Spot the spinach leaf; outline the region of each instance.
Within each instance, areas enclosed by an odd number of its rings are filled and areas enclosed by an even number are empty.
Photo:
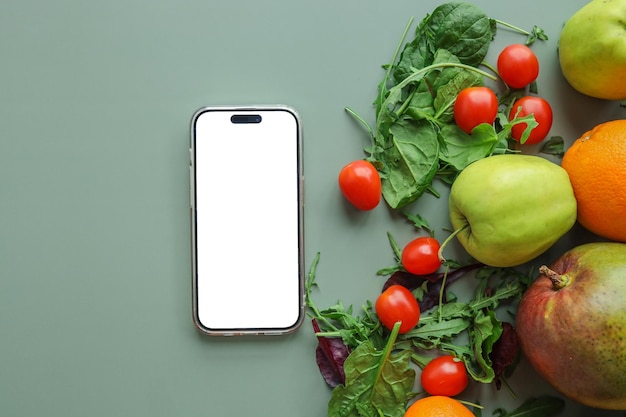
[[[449,2],[437,7],[427,19],[428,23],[423,26],[426,35],[431,39],[436,49],[446,49],[459,58],[462,63],[473,66],[478,66],[485,58],[491,41],[495,35],[495,24],[478,6],[467,2]]]
[[[438,134],[440,128],[450,124],[444,120],[452,117],[451,113],[444,114],[453,105],[455,94],[465,86],[481,84],[483,72],[463,64],[446,49],[438,49],[435,55],[434,64],[416,71],[389,90],[378,111],[373,149],[380,149],[380,153],[373,153],[371,157],[383,167],[382,185],[384,198],[391,208],[400,208],[413,202],[432,187],[432,182],[439,168],[440,146],[445,146],[446,140],[441,140]]]
[[[437,66],[448,64],[461,64],[458,58],[445,49],[439,49],[436,53],[430,70],[423,78],[412,93],[405,112],[411,115],[418,121],[422,115],[440,126],[444,124],[454,122],[453,111],[453,104],[461,90],[467,87],[484,85],[483,76],[479,73],[454,66]]]
[[[402,119],[393,124],[389,129],[390,139],[390,146],[379,157],[384,166],[384,174],[381,180],[383,196],[391,208],[396,208],[404,206],[414,201],[425,192],[432,182],[437,170],[438,164],[439,146],[436,132],[431,124],[427,122],[418,122],[408,119]]]
[[[370,341],[363,342],[350,354],[344,363],[346,379],[345,385],[339,385],[333,389],[328,408],[328,417],[357,417],[366,416],[377,417],[381,415],[389,417],[402,417],[406,410],[407,403],[413,396],[412,390],[416,374],[411,365],[411,350],[405,350],[398,352],[391,352],[397,338],[398,323],[389,337],[389,341],[383,350],[377,350]]]
[[[451,67],[441,72],[448,72],[452,76],[450,80],[442,83],[444,76],[439,82],[434,84],[436,91],[436,96],[433,103],[438,119],[441,123],[449,123],[454,124],[453,106],[459,93],[465,88],[484,85],[484,78],[478,73],[471,71],[455,69],[453,72]],[[452,54],[449,59],[452,60],[457,59]]]
[[[441,5],[423,19],[416,29],[415,38],[406,44],[393,71],[393,77],[396,82],[400,82],[410,75],[416,69],[420,69],[432,64],[436,51],[440,49],[447,49],[454,55],[458,56],[462,63],[472,66],[477,66],[482,62],[486,55],[491,41],[495,35],[495,23],[478,7],[468,2],[449,2]]]
[[[480,125],[475,128],[471,136],[464,132],[455,124],[450,124],[443,127],[440,131],[441,140],[446,142],[445,148],[442,147],[439,157],[442,161],[448,164],[458,171],[465,169],[469,164],[492,154],[499,140],[493,125],[485,124]]]
[[[413,41],[406,44],[400,55],[398,63],[393,68],[393,80],[398,83],[406,78],[416,69],[423,68],[429,65],[433,59],[433,53],[429,47],[427,37],[421,36],[415,38]]]

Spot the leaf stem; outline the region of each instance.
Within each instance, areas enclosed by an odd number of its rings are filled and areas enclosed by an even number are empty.
[[[446,246],[451,242],[454,237],[465,230],[469,228],[469,223],[462,227],[457,229],[448,236],[440,246],[438,253],[439,260],[443,263],[447,262],[446,261],[445,257],[443,255],[443,251]]]
[[[338,332],[339,330],[336,326],[321,313],[315,304],[312,300],[311,295],[311,288],[315,285],[315,280],[317,267],[319,263],[320,256],[320,252],[317,252],[315,256],[309,271],[305,285],[305,300],[306,304],[310,311],[308,315],[316,319],[320,322],[323,322],[326,327]]]
[[[381,106],[384,101],[384,98],[387,91],[387,81],[389,80],[393,66],[396,61],[401,48],[406,38],[409,29],[414,21],[414,17],[411,17],[405,28],[403,32],[400,40],[397,45],[390,63],[387,67],[387,70],[384,78],[380,85],[379,92],[379,96],[377,101]]]
[[[441,288],[439,293],[438,306],[438,322],[442,322],[443,318],[442,310],[443,308],[443,299],[445,291],[447,278],[449,270],[449,265],[446,265],[446,266],[442,280]]]
[[[360,115],[350,108],[346,106],[345,111],[347,112],[364,126],[369,133],[372,138],[374,138],[374,133],[373,131],[367,122]]]
[[[480,64],[485,67],[491,71],[496,75],[499,76],[498,70],[493,66],[489,63],[485,61],[484,61]]]
[[[530,32],[527,31],[511,24],[497,19],[493,19],[496,23],[501,25],[518,32],[525,35],[530,35]]]

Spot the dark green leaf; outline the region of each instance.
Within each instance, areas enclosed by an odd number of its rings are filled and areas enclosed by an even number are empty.
[[[489,356],[495,343],[502,333],[502,326],[495,316],[494,310],[481,311],[476,314],[470,333],[470,344],[472,345],[474,354],[463,358],[468,371],[473,379],[485,383],[489,383],[493,381],[495,376],[491,360]]]
[[[337,417],[378,416],[378,409],[387,417],[402,417],[406,410],[406,404],[413,395],[412,390],[415,379],[415,371],[411,366],[411,351],[407,350],[399,352],[389,353],[389,349],[376,350],[370,341],[364,341],[349,356],[344,363],[344,368],[346,376],[346,384],[337,386],[332,393],[328,409],[328,417]]]
[[[412,73],[414,69],[421,69],[431,64],[433,57],[433,53],[429,50],[426,37],[418,37],[412,42],[406,44],[400,56],[399,61],[394,68],[393,76],[396,83],[400,82],[406,78]]]
[[[558,157],[562,157],[565,152],[564,141],[562,137],[557,136],[553,136],[544,142],[540,150],[541,153],[558,156]]]
[[[471,324],[469,320],[462,318],[454,318],[449,320],[437,321],[429,321],[419,325],[413,330],[405,334],[405,337],[410,338],[414,338],[417,340],[433,340],[445,338],[451,338],[456,336],[468,329]]]
[[[429,122],[417,123],[408,119],[395,122],[390,128],[390,145],[380,157],[385,167],[385,176],[382,181],[383,196],[391,208],[399,208],[411,203],[421,196],[431,184],[438,166],[438,142],[435,130]]]
[[[530,45],[532,44],[537,40],[542,40],[546,41],[549,39],[548,36],[543,29],[535,25],[532,29],[531,33],[529,34],[527,39],[525,43],[526,45]]]
[[[446,68],[442,73],[439,85],[436,86],[436,96],[433,104],[434,108],[440,122],[450,123],[454,123],[453,106],[456,98],[461,91],[465,88],[484,85],[484,81],[482,76],[476,72],[452,68]],[[449,81],[442,85],[441,81],[445,80],[447,74],[453,75]]]
[[[444,126],[440,132],[440,136],[446,143],[445,149],[442,149],[439,156],[441,160],[445,162],[459,171],[465,169],[469,164],[492,154],[499,140],[493,125],[483,124],[476,127],[472,132],[471,136],[462,131],[456,124]]]
[[[491,21],[484,11],[477,6],[468,2],[450,2],[439,5],[428,18],[426,25],[424,25],[422,33],[427,36],[434,45],[434,49],[446,49],[459,58],[462,63],[473,66],[478,66],[485,58],[493,35]]]
[[[407,211],[401,211],[406,217],[414,226],[415,228],[420,229],[426,230],[430,235],[430,236],[434,236],[434,232],[431,228],[427,220],[418,214],[412,214]]]

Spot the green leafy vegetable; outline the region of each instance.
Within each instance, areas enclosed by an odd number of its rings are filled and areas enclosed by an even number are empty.
[[[490,357],[494,344],[502,333],[502,324],[496,317],[495,311],[505,300],[513,300],[521,295],[532,280],[531,275],[524,275],[513,269],[482,267],[475,277],[479,280],[473,299],[466,302],[456,301],[440,305],[421,318],[415,329],[401,336],[400,340],[409,341],[416,350],[438,349],[451,352],[463,360],[469,373],[474,380],[485,383],[493,382],[495,375]],[[469,342],[464,344],[457,341],[462,333],[466,335]],[[498,282],[493,288],[488,285],[492,282]]]
[[[451,54],[456,55],[462,63],[472,66],[478,66],[486,56],[490,43],[495,33],[490,19],[480,8],[470,3],[460,2],[449,2],[437,7],[430,15],[426,16],[416,30],[415,39],[407,43],[393,72],[395,81],[401,81],[412,73],[412,68],[422,68],[431,64],[437,50],[442,49],[449,50]]]
[[[558,157],[562,157],[565,152],[564,141],[562,137],[555,136],[550,138],[542,144],[540,151],[541,153],[558,156]]]
[[[532,116],[510,122],[501,113],[499,131],[495,126],[479,128],[471,137],[461,131],[455,124],[452,109],[459,92],[467,87],[484,85],[484,78],[498,79],[495,75],[480,69],[499,23],[528,36],[528,42],[538,39],[548,39],[538,27],[529,32],[490,18],[478,6],[465,2],[449,2],[441,5],[423,19],[415,30],[414,38],[404,43],[413,18],[406,27],[390,64],[385,65],[385,74],[378,86],[378,95],[374,101],[376,123],[374,129],[352,109],[345,109],[367,128],[373,143],[365,149],[368,158],[380,170],[384,199],[391,208],[401,208],[415,201],[426,192],[438,195],[431,184],[437,175],[449,184],[470,163],[496,153],[514,152],[508,145],[511,125],[527,122],[522,142],[536,124]]]
[[[499,98],[500,111],[494,124],[478,125],[469,136],[455,124],[453,109],[459,92],[468,87],[484,85],[486,79],[497,80],[496,70],[484,61],[498,25],[525,35],[527,44],[547,39],[545,32],[536,26],[530,31],[490,18],[478,6],[465,2],[448,2],[440,5],[417,25],[412,39],[406,39],[414,20],[408,23],[378,86],[378,94],[374,100],[375,124],[371,126],[355,111],[345,108],[369,133],[372,143],[364,149],[368,159],[380,171],[384,198],[392,209],[402,208],[412,203],[425,193],[439,194],[432,184],[436,178],[450,185],[459,173],[473,162],[491,155],[517,151],[510,147],[512,127],[520,123],[527,125],[520,141],[524,142],[537,123],[533,116],[507,118],[521,91],[508,89]],[[385,284],[400,283],[411,289],[419,302],[422,315],[414,330],[398,335],[398,323],[390,333],[379,321],[369,300],[364,303],[360,315],[340,302],[326,309],[317,308],[312,298],[319,252],[316,256],[305,284],[306,311],[311,318],[324,358],[317,363],[330,369],[325,378],[333,388],[328,409],[328,416],[402,417],[407,403],[415,394],[412,390],[415,379],[414,365],[424,366],[424,351],[436,350],[453,354],[462,360],[473,380],[485,383],[493,382],[513,361],[498,349],[507,324],[500,321],[495,311],[519,298],[534,277],[509,268],[491,268],[478,263],[466,265],[450,260],[445,261],[446,272],[416,279],[401,266],[401,249],[388,233],[396,265],[377,271],[378,275],[391,275]],[[559,409],[559,401],[547,397],[530,401],[511,413],[499,409],[500,417],[548,417]],[[461,300],[451,290],[452,283],[471,271],[476,281],[475,291],[469,300]],[[404,212],[405,216],[417,228],[434,234],[427,221],[420,216]],[[544,152],[558,152],[557,140],[544,148]],[[492,363],[492,357],[502,359],[496,364]],[[537,89],[534,83],[529,91]]]
[[[346,379],[345,385],[339,385],[333,391],[329,402],[328,417],[369,416],[373,417],[378,416],[400,417],[404,415],[407,403],[414,395],[412,390],[415,379],[415,371],[411,366],[411,352],[408,350],[392,352],[400,324],[396,323],[389,337],[388,342],[384,349],[378,351],[370,341],[362,343],[349,355],[344,364]]]

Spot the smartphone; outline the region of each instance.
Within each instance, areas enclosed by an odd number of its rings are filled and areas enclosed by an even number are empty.
[[[219,106],[199,108],[192,116],[190,154],[193,319],[197,328],[205,334],[226,336],[243,335],[279,335],[294,332],[302,323],[304,316],[303,227],[303,199],[302,126],[299,114],[289,106]]]

